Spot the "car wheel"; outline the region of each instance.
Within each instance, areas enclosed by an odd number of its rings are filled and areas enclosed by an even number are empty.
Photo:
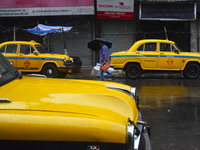
[[[140,77],[142,73],[142,70],[140,66],[136,64],[131,64],[127,66],[126,70],[126,74],[129,78],[136,79]]]
[[[53,78],[58,76],[58,70],[56,66],[51,64],[46,64],[48,65],[45,65],[42,72],[45,76],[49,78]]]
[[[198,64],[192,63],[190,64],[188,64],[185,68],[183,73],[185,77],[191,79],[195,79],[199,77],[200,72],[200,68]]]
[[[140,144],[138,149],[141,150],[151,150],[151,142],[149,136],[147,132],[143,132],[141,135]]]

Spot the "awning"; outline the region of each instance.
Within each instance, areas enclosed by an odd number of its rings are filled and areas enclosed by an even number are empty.
[[[30,32],[30,33],[38,35],[43,36],[49,33],[53,33],[52,32],[56,33],[64,31],[64,32],[68,31],[72,29],[72,27],[57,26],[49,26],[41,24],[38,24],[36,27],[28,29],[22,29],[29,32]]]

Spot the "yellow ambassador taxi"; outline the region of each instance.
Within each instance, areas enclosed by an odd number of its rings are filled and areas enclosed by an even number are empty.
[[[55,77],[60,76],[64,77],[67,73],[72,71],[73,63],[73,59],[67,55],[57,54],[46,53],[46,51],[41,44],[34,41],[29,42],[25,41],[8,41],[10,42],[5,42],[0,44],[0,51],[17,69],[21,69],[22,72],[40,72],[48,77]]]
[[[126,51],[116,52],[111,54],[111,65],[113,65],[115,69],[123,69],[128,77],[134,79],[139,78],[144,70],[149,70],[174,71],[178,71],[183,72],[184,77],[192,79],[195,79],[199,77],[200,71],[200,54],[198,53],[186,52],[182,52],[175,42],[168,40],[148,39],[144,39],[146,40],[141,40],[134,43],[130,49]]]
[[[142,119],[141,113],[138,110],[138,98],[136,98],[136,88],[121,84],[112,82],[108,82],[88,80],[60,79],[61,78],[46,78],[35,74],[24,76],[18,72],[4,56],[0,52],[0,145],[1,149],[25,149],[34,150],[38,149],[81,150],[91,149],[96,150],[131,150],[146,149],[150,150],[151,146],[149,138],[150,131],[148,125]]]

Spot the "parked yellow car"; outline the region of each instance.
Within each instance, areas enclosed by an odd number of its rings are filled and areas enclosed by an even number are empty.
[[[151,149],[149,137],[149,128],[145,122],[141,120],[141,115],[138,109],[138,101],[134,87],[112,82],[108,82],[88,80],[80,80],[52,78],[45,78],[45,76],[37,77],[38,75],[22,76],[0,52],[0,141],[1,149],[55,149],[71,149],[75,150],[86,149],[97,149],[107,150],[115,149],[126,150]]]
[[[131,78],[136,79],[134,78],[139,78],[144,70],[149,70],[176,71],[183,71],[183,75],[187,78],[189,78],[194,79],[199,77],[200,71],[200,54],[198,53],[186,52],[182,52],[175,42],[168,40],[147,39],[145,40],[141,40],[134,43],[132,47],[128,50],[126,51],[116,52],[111,54],[111,65],[114,65],[115,70],[116,69],[123,69],[128,77]]]
[[[22,72],[40,72],[48,77],[66,76],[67,73],[72,71],[73,63],[73,59],[66,55],[58,54],[54,54],[46,53],[46,51],[40,43],[36,43],[35,41],[30,42],[22,41],[8,41],[10,42],[5,42],[0,44],[0,51],[16,68],[21,69]]]

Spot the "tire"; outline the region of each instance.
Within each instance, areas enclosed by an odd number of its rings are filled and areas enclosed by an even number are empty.
[[[125,73],[126,71],[126,76],[127,76],[132,79],[136,79],[140,77],[142,73],[142,71],[141,67],[137,64],[129,64],[126,68]]]
[[[151,146],[151,142],[149,136],[147,132],[143,133],[142,134],[144,139],[145,145],[145,150],[151,150],[152,149]]]
[[[188,64],[185,68],[183,73],[184,77],[188,78],[189,79],[195,79],[199,77],[200,73],[200,69],[199,65],[195,63],[190,63],[192,64]]]
[[[50,78],[54,78],[58,76],[58,70],[56,66],[52,64],[49,64],[45,65],[42,71],[42,75],[43,73],[46,77]]]
[[[141,134],[140,143],[138,150],[151,150],[152,148],[151,147],[151,143],[148,132],[147,131],[143,131]]]

